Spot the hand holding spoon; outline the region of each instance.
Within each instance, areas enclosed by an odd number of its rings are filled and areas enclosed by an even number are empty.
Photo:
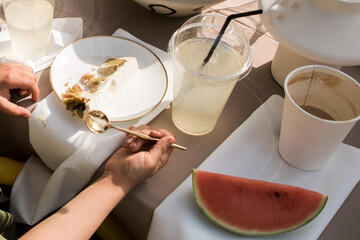
[[[88,113],[88,114],[85,119],[85,122],[88,129],[92,132],[96,134],[100,134],[106,132],[109,128],[113,128],[124,132],[141,138],[154,141],[158,141],[159,139],[134,131],[116,126],[113,126],[106,115],[106,114],[98,110],[93,110]],[[177,144],[174,144],[170,145],[174,148],[177,148],[183,150],[187,150],[187,148],[179,145]]]

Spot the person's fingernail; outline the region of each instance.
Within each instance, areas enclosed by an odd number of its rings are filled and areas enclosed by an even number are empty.
[[[132,148],[136,148],[137,146],[137,145],[136,141],[134,141],[130,143],[130,147]]]
[[[28,113],[23,113],[22,116],[24,118],[30,118],[30,114]]]
[[[156,130],[152,130],[150,134],[151,135],[159,135],[160,132]]]
[[[172,147],[171,146],[174,142],[174,140],[170,138],[169,140],[168,138],[167,145],[168,147]]]
[[[126,143],[130,144],[133,140],[135,138],[131,137],[127,137],[129,138],[126,140]]]

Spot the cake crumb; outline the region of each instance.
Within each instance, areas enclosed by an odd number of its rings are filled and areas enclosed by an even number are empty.
[[[45,121],[42,115],[39,115],[38,117],[38,121],[39,119],[42,123],[45,128],[47,126]]]

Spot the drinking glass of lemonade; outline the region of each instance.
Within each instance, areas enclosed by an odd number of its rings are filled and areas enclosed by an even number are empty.
[[[51,43],[51,31],[55,0],[3,0],[3,5],[6,21],[9,31],[12,48],[14,53],[19,57],[23,59],[34,59],[46,54],[50,47]]]
[[[212,46],[220,30],[226,19],[226,16],[213,13],[205,13],[193,17],[186,22],[174,33],[169,42],[168,50],[172,57],[174,65],[173,75],[174,79],[174,99],[172,103],[172,120],[177,127],[184,132],[191,135],[203,135],[212,131],[237,81],[244,78],[250,71],[252,64],[252,53],[246,37],[239,23],[233,20],[227,27],[220,41],[212,55],[209,61],[205,65],[203,62]]]

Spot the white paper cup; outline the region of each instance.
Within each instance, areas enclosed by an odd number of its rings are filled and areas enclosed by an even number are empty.
[[[295,167],[304,170],[317,170],[324,167],[333,153],[355,124],[360,118],[360,84],[351,77],[336,69],[320,65],[311,65],[298,68],[294,70],[286,77],[284,85],[285,94],[285,98],[279,144],[279,151],[282,157],[286,162]],[[309,112],[302,109],[303,105],[312,108],[316,108],[316,111]],[[330,120],[324,115],[319,115],[319,109],[334,119]]]

